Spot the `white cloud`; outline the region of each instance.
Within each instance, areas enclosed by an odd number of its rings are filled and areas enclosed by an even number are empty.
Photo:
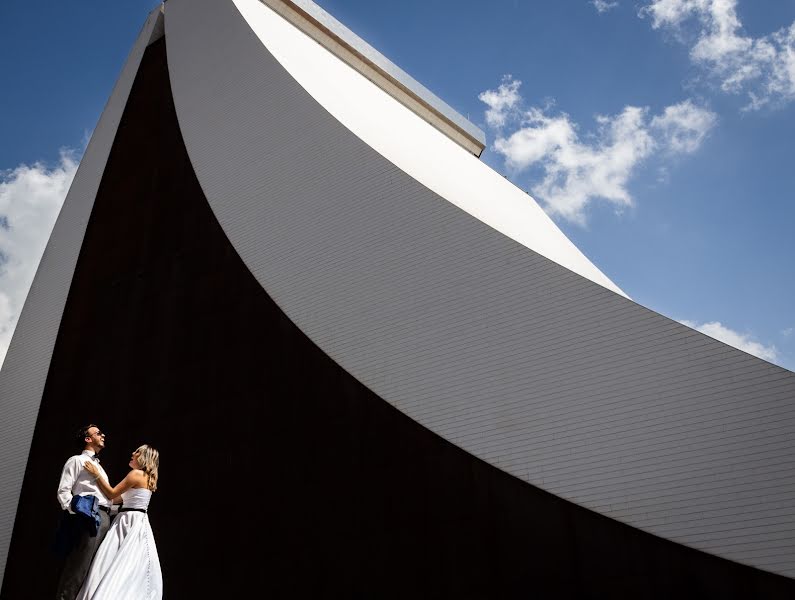
[[[483,92],[478,96],[481,101],[488,105],[486,113],[486,120],[489,126],[498,128],[504,126],[509,117],[519,103],[521,99],[518,91],[521,81],[513,80],[509,74],[503,77],[503,83],[495,90],[488,90]]]
[[[681,323],[698,331],[734,347],[768,361],[774,362],[778,357],[778,352],[775,346],[766,346],[761,343],[754,340],[750,335],[737,332],[716,321],[712,322],[708,322],[700,325],[692,321],[682,320]]]
[[[544,204],[548,212],[581,224],[585,222],[584,208],[592,199],[601,198],[619,207],[633,204],[626,185],[634,167],[651,153],[655,142],[644,125],[645,109],[627,106],[622,113],[613,117],[601,116],[597,118],[599,131],[595,143],[584,143],[580,139],[575,125],[565,113],[555,117],[547,116],[541,109],[531,108],[524,115],[520,128],[507,137],[497,137],[493,148],[505,157],[507,165],[514,171],[520,171],[540,162],[545,171],[543,179],[533,190]]]
[[[795,327],[788,327],[790,328],[786,328],[781,331],[781,335],[786,338],[788,338],[792,336],[795,331]]]
[[[620,210],[633,204],[627,185],[638,165],[657,150],[666,149],[673,153],[694,152],[716,121],[714,114],[689,100],[666,108],[661,115],[649,119],[647,108],[627,106],[616,116],[596,116],[597,130],[583,141],[576,125],[567,114],[549,115],[549,108],[522,108],[518,82],[507,77],[497,89],[484,92],[479,97],[488,105],[487,120],[498,131],[493,149],[503,156],[507,167],[516,174],[533,167],[542,169],[543,177],[531,189],[549,213],[583,225],[586,221],[585,210],[592,201],[602,199]],[[509,118],[489,118],[489,112],[509,106],[512,130],[504,130]],[[493,99],[505,98],[510,94],[510,102],[499,103]]]
[[[653,29],[666,29],[676,32],[681,40],[691,39],[692,45],[690,55],[693,62],[706,68],[711,75],[720,81],[721,88],[727,93],[746,93],[749,99],[748,109],[757,109],[769,104],[782,104],[795,99],[795,23],[766,36],[755,38],[744,35],[742,31],[743,27],[736,10],[738,0],[653,0],[640,10],[640,15],[650,17]],[[698,24],[698,31],[688,36],[683,27],[694,19]]]
[[[21,165],[14,169],[0,172],[0,366],[4,360],[15,326],[51,231],[77,168],[77,159],[74,152],[62,151],[58,164],[50,168],[40,163],[30,165]]]
[[[618,6],[618,1],[596,0],[592,0],[591,3],[596,9],[600,14],[608,11]]]
[[[661,115],[655,116],[650,123],[652,127],[660,132],[669,149],[674,152],[691,153],[698,149],[708,132],[713,128],[717,121],[717,117],[714,113],[703,107],[698,106],[689,99],[678,104],[666,107]]]

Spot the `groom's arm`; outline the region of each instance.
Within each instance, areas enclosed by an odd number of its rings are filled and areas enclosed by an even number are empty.
[[[82,467],[79,458],[75,456],[68,459],[64,466],[58,488],[57,499],[63,510],[66,510],[72,513],[70,505],[73,496],[72,491],[73,486]]]

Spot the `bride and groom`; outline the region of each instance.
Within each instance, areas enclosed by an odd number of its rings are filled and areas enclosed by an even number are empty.
[[[133,452],[129,465],[131,470],[117,486],[111,486],[97,456],[105,446],[105,436],[95,424],[79,429],[78,441],[83,448],[82,453],[69,458],[64,466],[58,490],[58,500],[64,512],[58,535],[58,546],[65,557],[57,595],[57,600],[160,600],[162,596],[162,574],[147,511],[152,494],[157,488],[159,453],[145,444]],[[115,517],[110,517],[115,499],[122,503]]]

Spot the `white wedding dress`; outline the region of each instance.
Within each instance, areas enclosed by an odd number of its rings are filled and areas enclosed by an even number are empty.
[[[159,559],[147,513],[135,511],[125,511],[119,513],[114,519],[92,562],[88,575],[78,595],[76,600],[161,600],[163,595],[162,576]],[[147,509],[152,495],[150,490],[143,488],[135,488],[122,494],[123,508]]]

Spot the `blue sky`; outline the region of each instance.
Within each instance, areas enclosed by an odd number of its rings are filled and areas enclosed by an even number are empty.
[[[606,2],[562,0],[407,0],[377,3],[363,0],[319,0],[319,4],[485,131],[490,145],[481,159],[531,193],[594,263],[639,303],[731,342],[792,370],[795,365],[795,160],[795,0],[646,0]],[[0,361],[40,253],[79,157],[146,14],[158,2],[131,0],[121,3],[0,3],[0,65],[4,79],[0,106]]]

